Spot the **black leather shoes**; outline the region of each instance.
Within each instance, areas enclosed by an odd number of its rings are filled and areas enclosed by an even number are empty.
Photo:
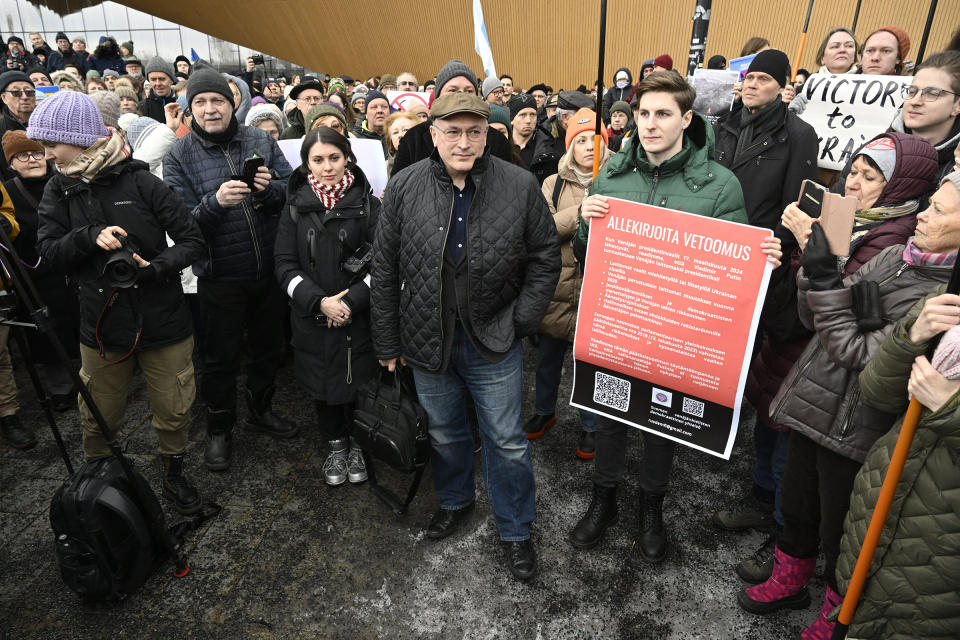
[[[556,414],[546,415],[534,414],[523,426],[527,439],[532,440],[541,437],[545,432],[556,424]]]
[[[22,450],[29,449],[37,444],[37,437],[32,429],[22,424],[17,415],[14,414],[0,418],[0,431],[5,439],[12,447]]]
[[[437,540],[445,538],[452,534],[463,520],[467,517],[472,510],[475,503],[471,502],[469,505],[455,510],[440,509],[435,513],[428,526],[426,532],[426,536],[431,539]]]
[[[509,542],[502,542],[505,552],[507,566],[510,571],[517,579],[525,581],[529,580],[535,577],[537,573],[536,553],[532,541],[528,540]]]
[[[576,452],[577,457],[581,459],[588,460],[594,459],[596,451],[595,446],[595,433],[590,431],[582,430],[581,434]]]

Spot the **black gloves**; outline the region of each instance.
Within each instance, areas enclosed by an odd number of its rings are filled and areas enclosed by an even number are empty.
[[[825,291],[842,287],[842,279],[837,267],[837,258],[830,251],[827,239],[822,228],[819,224],[813,224],[811,228],[811,235],[803,252],[801,259],[804,272],[810,283],[811,290],[818,291]]]

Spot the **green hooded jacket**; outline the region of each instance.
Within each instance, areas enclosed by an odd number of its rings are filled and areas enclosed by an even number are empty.
[[[960,392],[937,411],[923,410],[854,616],[849,628],[849,637],[894,640],[942,639],[960,637],[960,462]],[[858,378],[864,402],[890,413],[903,412],[908,404],[907,385],[914,359],[925,352],[927,345],[909,342],[909,331],[926,301],[921,299],[898,323]],[[854,482],[835,575],[840,589],[846,592],[900,432],[900,423],[874,443]],[[944,293],[945,287],[937,286],[927,298]]]
[[[745,224],[748,222],[743,194],[738,180],[733,173],[714,161],[714,133],[706,118],[694,111],[692,121],[684,133],[682,150],[658,167],[649,163],[636,135],[626,139],[620,152],[614,155],[594,180],[590,189],[591,195],[603,195]],[[582,264],[585,258],[589,227],[582,218],[573,240],[574,254]]]

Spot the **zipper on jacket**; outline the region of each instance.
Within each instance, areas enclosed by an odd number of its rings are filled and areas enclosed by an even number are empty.
[[[856,390],[852,396],[851,401],[840,424],[840,430],[835,439],[839,441],[844,439],[850,423],[852,419],[854,411],[860,396],[860,389],[858,385]]]
[[[263,268],[262,258],[257,235],[255,229],[252,218],[252,212],[250,212],[246,199],[241,202],[241,207],[251,235],[257,266],[257,279],[260,279]],[[221,150],[225,156],[231,171],[233,175],[239,175],[231,157],[224,146],[220,146]]]
[[[652,177],[653,187],[650,195],[648,199],[648,204],[653,204],[657,189],[659,179],[660,171],[659,167],[654,169],[652,173]]]
[[[456,195],[453,184],[451,182],[451,198],[447,224],[444,229],[443,241],[441,246],[440,265],[438,272],[439,280],[439,303],[438,307],[439,311],[439,321],[441,341],[441,361],[442,359],[442,350],[444,342],[443,319],[442,320],[443,308],[443,278],[442,273],[445,250],[449,232],[449,228],[452,223],[452,218]],[[468,174],[467,179],[471,179]]]

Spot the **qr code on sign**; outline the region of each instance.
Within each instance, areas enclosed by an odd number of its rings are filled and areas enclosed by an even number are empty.
[[[619,411],[626,412],[630,404],[631,385],[629,381],[605,374],[599,371],[595,373],[595,382],[593,398],[594,402],[610,407]]]
[[[683,397],[682,412],[702,419],[704,415],[705,405],[703,402],[689,398]]]

